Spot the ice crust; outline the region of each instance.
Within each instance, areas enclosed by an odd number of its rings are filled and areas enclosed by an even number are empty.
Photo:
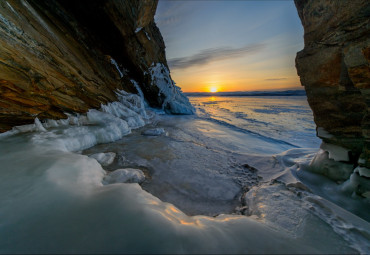
[[[153,86],[157,86],[159,89],[158,97],[164,98],[164,101],[162,105],[162,109],[168,111],[173,114],[194,114],[195,110],[191,104],[190,104],[189,100],[186,96],[182,94],[181,89],[175,85],[170,76],[170,72],[169,72],[168,68],[161,63],[152,63],[152,64],[148,71],[151,76],[152,83],[150,84]]]

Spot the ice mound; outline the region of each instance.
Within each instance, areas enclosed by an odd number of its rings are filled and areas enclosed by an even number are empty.
[[[109,152],[105,153],[96,153],[89,156],[90,157],[95,159],[103,166],[107,166],[113,163],[114,160],[116,156],[116,153],[112,152]]]
[[[104,177],[103,183],[105,184],[122,183],[140,183],[144,182],[145,178],[145,176],[143,172],[139,169],[126,168],[124,169],[118,169],[114,171],[109,173],[108,175]]]
[[[344,191],[351,192],[355,192],[360,195],[367,198],[370,198],[370,177],[369,179],[370,170],[364,167],[357,167],[346,182],[342,184],[342,190]]]
[[[299,196],[298,196],[289,190],[282,184],[275,183],[271,185],[264,185],[260,187],[253,187],[245,196],[245,202],[247,209],[245,214],[250,215],[254,215],[258,219],[267,223],[277,229],[286,231],[287,233],[296,237],[303,235],[303,230],[305,226],[306,220],[309,216],[309,212],[302,206],[302,202]],[[290,208],[283,213],[279,210],[282,208]]]
[[[349,150],[342,147],[336,145],[330,144],[323,142],[320,147],[323,150],[327,151],[329,154],[329,159],[332,159],[336,161],[349,161]]]
[[[152,86],[156,85],[159,89],[158,97],[164,97],[165,99],[162,106],[163,110],[166,110],[173,114],[194,114],[196,109],[190,104],[189,100],[186,96],[182,94],[181,88],[177,87],[172,80],[170,76],[170,73],[166,66],[161,63],[153,63],[149,69],[149,73],[151,76]]]
[[[158,136],[164,134],[165,134],[165,130],[162,128],[152,128],[154,129],[149,129],[142,132],[141,134],[145,136]]]
[[[320,150],[313,159],[308,169],[309,170],[316,173],[322,174],[328,177],[333,180],[338,181],[343,181],[348,180],[353,171],[353,164],[349,164],[342,162],[338,162],[330,158],[329,154],[328,152],[321,149]]]
[[[52,144],[54,148],[64,151],[79,151],[101,143],[106,143],[115,141],[130,133],[132,129],[135,129],[143,126],[150,121],[145,108],[144,99],[137,95],[127,93],[124,91],[116,91],[119,101],[106,104],[101,106],[100,110],[91,109],[85,114],[74,114],[66,113],[68,119],[54,120],[47,119],[42,122],[37,118],[35,118],[35,123],[29,125],[17,126],[5,133],[0,135],[0,137],[7,137],[15,134],[29,132],[36,132],[31,139],[35,144]]]

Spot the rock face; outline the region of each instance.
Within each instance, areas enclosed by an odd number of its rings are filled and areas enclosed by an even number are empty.
[[[85,112],[90,108],[98,108],[103,103],[117,100],[115,91],[123,89],[136,94],[139,86],[151,106],[164,108],[173,113],[181,113],[172,108],[168,102],[173,94],[182,95],[167,74],[167,92],[158,87],[149,69],[159,63],[164,70],[168,69],[165,54],[165,46],[161,35],[154,22],[157,1],[147,0],[128,0],[74,1],[68,0],[5,0],[0,2],[0,133],[16,125],[32,123],[36,116],[40,119],[50,118],[55,119],[66,118],[65,112]],[[184,100],[181,105],[190,107],[189,101]],[[131,79],[137,82],[135,86]]]
[[[296,66],[301,82],[307,93],[308,101],[313,111],[319,137],[327,144],[339,146],[348,150],[349,155],[341,160],[352,162],[355,168],[357,165],[370,167],[370,66],[370,2],[366,0],[294,0],[304,28],[304,38],[305,46],[303,50],[297,53]]]

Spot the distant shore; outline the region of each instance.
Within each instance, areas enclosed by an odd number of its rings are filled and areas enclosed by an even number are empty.
[[[306,96],[306,94],[305,90],[285,90],[283,91],[251,91],[223,92],[185,92],[184,94],[187,96]]]

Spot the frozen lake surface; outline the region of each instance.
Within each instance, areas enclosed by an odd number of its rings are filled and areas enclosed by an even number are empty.
[[[197,116],[173,116],[154,113],[150,110],[143,114],[143,105],[128,106],[132,111],[118,111],[118,106],[112,106],[103,113],[95,111],[74,120],[74,125],[50,125],[38,123],[27,132],[14,132],[0,138],[0,253],[110,253],[346,253],[370,253],[369,201],[340,192],[338,184],[306,170],[321,142],[316,136],[312,114],[304,97],[191,97],[190,100],[197,110]],[[117,115],[130,120],[126,125],[117,119]],[[141,183],[119,183],[119,180]]]

